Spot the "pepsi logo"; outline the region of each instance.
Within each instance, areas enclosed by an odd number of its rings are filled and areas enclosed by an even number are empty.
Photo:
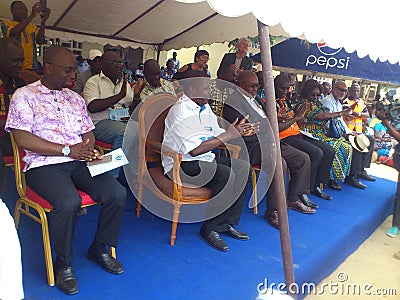
[[[342,50],[343,47],[341,47],[337,49],[333,49],[329,47],[324,43],[317,43],[318,50],[323,54],[326,55],[331,56],[329,55],[334,55],[338,53]]]

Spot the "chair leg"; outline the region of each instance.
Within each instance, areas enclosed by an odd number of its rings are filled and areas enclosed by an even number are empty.
[[[257,176],[256,172],[252,167],[252,197],[254,206],[253,207],[253,214],[258,214],[258,203],[257,186]]]
[[[137,202],[136,215],[138,219],[140,217],[141,209],[141,205],[143,194],[143,184],[139,183],[138,186],[138,197]]]
[[[112,247],[111,245],[110,250],[110,255],[114,258],[116,259],[116,251],[115,247]]]
[[[174,204],[173,217],[171,234],[170,239],[170,245],[173,246],[174,246],[175,241],[176,237],[176,234],[179,217],[181,204],[177,203],[179,204]]]
[[[47,217],[45,212],[43,211],[38,211],[41,222],[42,229],[42,233],[44,249],[46,268],[48,280],[48,285],[52,287],[55,283],[54,276],[53,263],[51,249],[49,233]]]
[[[18,229],[19,223],[20,218],[21,210],[22,203],[20,199],[18,199],[18,201],[16,203],[14,213],[14,221],[16,229]]]

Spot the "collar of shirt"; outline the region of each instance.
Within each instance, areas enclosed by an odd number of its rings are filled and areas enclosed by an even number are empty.
[[[261,105],[258,103],[254,97],[250,97],[242,93],[241,93],[246,100],[250,105],[262,118],[266,118],[266,113],[263,109]]]
[[[196,113],[200,113],[201,111],[205,111],[209,106],[210,105],[206,104],[204,109],[201,109],[201,106],[200,106],[187,96],[187,95],[183,94],[180,98],[179,101],[186,106],[186,109],[194,111]]]
[[[112,84],[116,86],[121,82],[121,79],[118,79],[115,84],[113,83],[112,80],[101,71],[100,71],[99,75],[100,79],[105,79],[111,82],[112,82]]]

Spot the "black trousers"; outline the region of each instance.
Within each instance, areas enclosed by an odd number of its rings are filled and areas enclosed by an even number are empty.
[[[2,158],[2,156],[12,156],[13,154],[10,137],[8,133],[6,131],[3,136],[0,139],[0,182],[3,182],[3,177],[2,179],[4,172],[5,164]]]
[[[318,187],[320,183],[327,184],[329,180],[329,173],[335,153],[334,148],[328,144],[322,141],[309,138],[303,135],[299,134],[300,135],[290,136],[282,140],[284,142],[308,154],[310,158],[311,162],[310,189],[313,190]]]
[[[359,175],[360,172],[364,170],[364,168],[369,168],[370,166],[371,161],[375,142],[375,140],[372,136],[366,135],[370,142],[370,144],[368,147],[368,152],[360,152],[356,150],[353,149],[351,166],[350,169],[349,176],[354,176]]]
[[[84,162],[80,161],[73,161],[30,169],[26,174],[27,185],[53,205],[54,209],[49,213],[49,223],[51,235],[56,252],[58,261],[66,266],[72,263],[72,242],[77,220],[77,213],[81,206],[82,202],[81,197],[77,194],[77,189],[84,191],[91,196],[91,198],[102,205],[99,216],[96,233],[94,239],[99,242],[115,247],[117,246],[126,198],[126,189],[116,181],[112,175],[107,172],[92,178]]]
[[[246,195],[248,182],[250,171],[250,165],[246,161],[238,159],[232,159],[228,157],[216,157],[214,161],[210,162],[195,160],[197,161],[185,161],[181,163],[181,176],[182,182],[194,184],[200,186],[206,186],[212,189],[212,200],[208,201],[206,216],[207,220],[205,220],[202,227],[206,230],[210,230],[220,232],[227,230],[227,225],[237,225],[239,221]]]
[[[400,228],[400,173],[399,173],[397,185],[396,196],[395,194],[394,204],[393,217],[392,222],[392,226],[396,226],[396,227]]]

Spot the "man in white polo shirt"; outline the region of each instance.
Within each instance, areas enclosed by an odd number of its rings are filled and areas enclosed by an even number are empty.
[[[201,228],[200,234],[211,247],[224,252],[228,251],[228,246],[219,234],[224,234],[239,240],[249,240],[249,235],[233,228],[238,224],[246,194],[250,166],[248,162],[238,159],[232,159],[228,157],[215,157],[212,150],[227,143],[229,140],[252,135],[258,130],[258,124],[245,123],[245,118],[237,124],[238,120],[234,121],[227,131],[219,127],[216,115],[212,111],[208,103],[210,91],[209,86],[209,78],[191,78],[205,76],[204,72],[191,70],[185,73],[186,78],[182,83],[185,92],[182,96],[171,108],[165,120],[165,127],[163,144],[182,154],[181,173],[182,182],[208,187],[212,189],[211,199],[208,203],[205,220]],[[171,177],[173,162],[169,157],[163,155],[162,162],[165,173]]]

